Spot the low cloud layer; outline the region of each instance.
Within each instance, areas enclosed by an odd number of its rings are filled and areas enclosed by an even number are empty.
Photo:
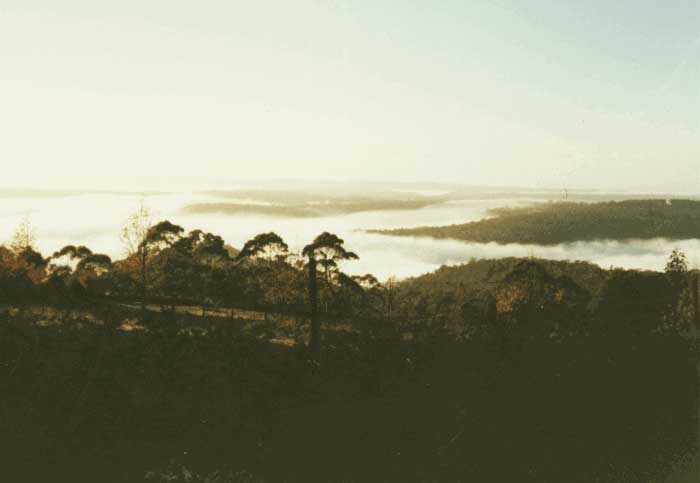
[[[382,279],[392,276],[401,278],[418,275],[446,265],[465,263],[472,258],[537,257],[561,260],[586,260],[607,268],[611,266],[642,269],[662,270],[672,249],[679,248],[688,254],[691,264],[700,265],[700,240],[677,241],[660,239],[646,240],[581,242],[551,246],[524,245],[520,244],[473,243],[425,238],[393,237],[363,233],[362,228],[391,228],[422,225],[459,223],[481,219],[491,207],[526,203],[528,200],[499,199],[456,202],[410,211],[394,211],[359,213],[351,215],[308,219],[290,219],[261,216],[193,215],[182,214],[179,209],[189,203],[210,200],[202,194],[181,193],[147,197],[145,202],[154,213],[154,220],[167,219],[184,226],[188,230],[199,228],[222,235],[227,242],[238,247],[259,232],[274,231],[281,235],[294,250],[299,250],[322,231],[331,231],[344,238],[348,247],[360,255],[360,260],[346,264],[345,270],[353,274],[372,273]],[[44,253],[51,253],[67,244],[84,244],[96,251],[119,257],[124,254],[119,239],[119,230],[140,201],[140,196],[117,194],[85,194],[73,196],[5,199],[0,207],[0,241],[9,241],[15,226],[28,214],[36,229],[38,246]]]

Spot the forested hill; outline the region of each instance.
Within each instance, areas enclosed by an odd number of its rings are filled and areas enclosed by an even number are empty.
[[[604,284],[610,272],[594,264],[583,261],[561,261],[541,259],[526,259],[513,257],[498,259],[476,259],[464,264],[455,266],[444,266],[433,272],[404,280],[398,286],[403,290],[418,290],[428,292],[434,292],[444,290],[452,290],[460,286],[473,291],[484,291],[501,286],[514,269],[525,261],[535,264],[554,277],[567,277],[590,293],[597,293]]]
[[[367,230],[371,233],[399,236],[420,236],[438,238],[445,238],[484,243],[488,242],[551,245],[579,241],[665,238],[670,239],[692,239],[700,236],[700,201],[690,200],[655,200],[649,199],[588,203],[554,202],[519,208],[503,208],[492,210],[493,217],[469,223],[445,226],[434,226],[388,230]]]

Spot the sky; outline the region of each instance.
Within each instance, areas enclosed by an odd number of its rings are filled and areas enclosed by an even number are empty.
[[[392,1],[388,0],[203,1],[151,0],[0,0],[0,159],[3,169],[0,187],[100,187],[229,183],[276,178],[407,181],[700,193],[700,3],[696,0],[588,0],[584,2],[533,0]]]

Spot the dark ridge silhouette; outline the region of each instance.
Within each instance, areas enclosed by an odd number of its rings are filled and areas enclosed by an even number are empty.
[[[550,245],[580,241],[666,238],[677,240],[698,238],[700,231],[700,201],[690,200],[678,200],[647,199],[589,203],[553,202],[520,208],[502,208],[490,210],[494,217],[458,225],[378,230],[365,230],[370,233],[397,236],[420,236],[436,238],[444,238],[483,243],[494,242],[502,244],[513,243]]]

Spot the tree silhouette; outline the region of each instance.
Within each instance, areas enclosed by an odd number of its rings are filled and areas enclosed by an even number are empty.
[[[238,255],[239,258],[263,258],[271,261],[283,258],[288,252],[288,246],[278,234],[272,232],[257,235],[252,239],[246,242]]]
[[[674,249],[669,257],[668,261],[665,267],[665,272],[669,274],[685,274],[688,270],[688,264],[686,256],[683,252],[678,249]]]
[[[184,230],[183,228],[168,221],[163,221],[153,225],[151,214],[142,203],[139,207],[129,218],[122,230],[121,238],[127,252],[127,258],[136,262],[131,264],[131,271],[136,272],[140,287],[141,309],[145,310],[148,286],[148,266],[150,258],[153,252],[172,245],[178,240]]]
[[[34,249],[36,241],[36,231],[32,224],[28,214],[15,229],[12,240],[9,247],[16,253],[22,252],[23,250],[30,249]]]
[[[142,243],[152,247],[162,248],[173,245],[181,236],[184,230],[181,226],[174,224],[166,220],[158,223],[152,226],[147,230],[146,235]]]
[[[84,246],[67,245],[60,250],[53,253],[49,258],[52,259],[58,259],[67,256],[71,260],[80,260],[90,255],[92,255],[92,251],[88,248]]]
[[[191,255],[194,260],[207,266],[212,267],[218,263],[229,260],[230,256],[223,240],[220,236],[209,233],[202,232],[201,230],[195,230],[188,235],[191,240]]]
[[[669,279],[676,294],[678,300],[672,317],[677,323],[683,319],[686,309],[690,310],[688,321],[691,325],[697,327],[700,316],[700,303],[698,289],[698,270],[689,270],[686,255],[678,249],[674,249],[670,255],[667,263],[665,267],[665,272]]]
[[[97,273],[103,273],[109,270],[112,262],[110,256],[103,254],[91,254],[81,259],[76,268],[77,272],[89,271]]]
[[[314,258],[318,264],[323,268],[326,281],[330,284],[331,278],[331,274],[338,268],[338,262],[348,260],[356,260],[360,258],[354,252],[348,251],[343,247],[344,241],[336,235],[328,232],[325,232],[320,235],[310,244],[303,248],[302,255],[309,259]]]
[[[310,345],[312,356],[317,362],[320,350],[320,322],[318,318],[318,298],[317,267],[318,263],[323,267],[326,282],[330,284],[330,273],[337,268],[339,262],[345,260],[355,260],[360,258],[353,252],[347,251],[343,246],[344,240],[329,232],[324,232],[303,248],[302,254],[307,260],[309,278],[308,286],[310,305],[311,324]]]
[[[57,289],[61,284],[73,287],[75,292],[83,293],[81,288],[87,288],[91,283],[100,278],[109,271],[112,265],[112,260],[108,255],[102,254],[95,254],[87,247],[82,245],[78,246],[70,245],[66,245],[61,249],[53,253],[46,261],[46,263],[53,262],[48,266],[49,275],[48,281],[53,289]],[[74,269],[66,263],[53,263],[66,258],[72,262],[77,262]],[[77,287],[76,283],[82,285],[82,287]]]
[[[191,231],[183,244],[190,255],[192,280],[197,288],[199,297],[201,301],[202,315],[206,313],[207,299],[213,300],[215,292],[221,293],[222,286],[221,281],[221,269],[230,259],[229,253],[225,246],[224,240],[220,236],[198,230]]]

